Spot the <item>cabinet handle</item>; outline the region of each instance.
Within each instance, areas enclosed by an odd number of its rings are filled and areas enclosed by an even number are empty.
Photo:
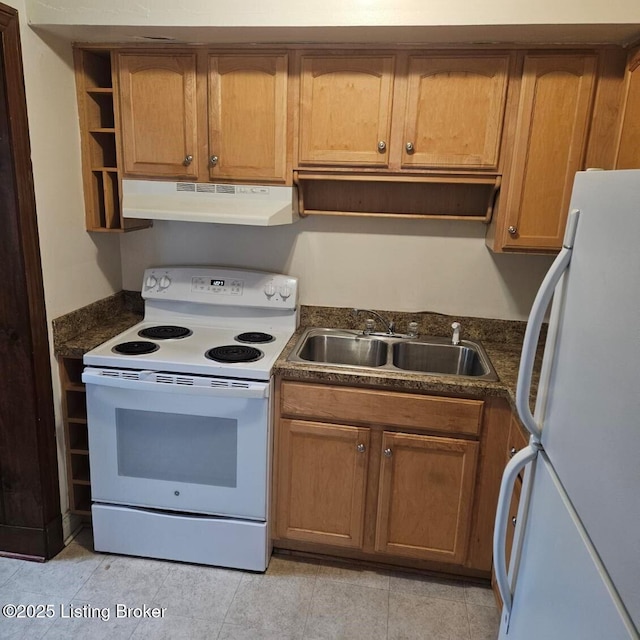
[[[516,227],[512,225],[508,227],[508,233],[511,235],[515,235],[517,232],[517,227]]]
[[[380,142],[379,140],[377,147],[379,152],[382,153],[386,150],[386,146],[387,146],[385,141],[381,140]]]
[[[386,448],[383,453],[385,457],[390,458],[392,455],[392,451],[390,448]]]
[[[366,447],[363,443],[357,445],[357,451],[361,453],[365,452],[366,451]]]
[[[405,146],[406,151],[407,153],[412,154],[414,151],[414,147],[413,143],[409,142],[407,142]]]
[[[212,167],[216,166],[219,160],[219,157],[216,155],[211,155],[209,159],[209,166]]]
[[[509,457],[511,458],[517,453],[517,449],[514,447],[512,447],[509,452]]]
[[[183,164],[185,166],[189,166],[193,160],[193,156],[191,155],[186,155],[184,159]]]

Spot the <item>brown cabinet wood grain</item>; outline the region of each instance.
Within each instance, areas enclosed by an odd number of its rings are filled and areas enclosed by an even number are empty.
[[[510,59],[510,54],[498,52],[493,54],[422,55],[386,54],[321,56],[308,54],[301,57],[301,81],[298,161],[300,166],[358,166],[397,170],[434,169],[473,169],[496,170],[498,165]]]
[[[483,401],[406,393],[391,391],[295,382],[283,383],[281,393],[281,411],[285,416],[369,425],[394,426],[451,434],[478,435],[482,418]]]
[[[525,250],[548,251],[557,250],[561,247],[575,172],[582,169],[592,104],[597,59],[595,54],[568,54],[532,53],[524,56],[522,76],[516,120],[513,155],[500,205],[504,209],[498,218],[494,250]]]
[[[198,174],[196,158],[198,143],[196,85],[196,53],[149,53],[122,53],[118,56],[124,173],[133,176],[152,176],[181,179],[196,179]]]
[[[251,55],[229,54],[209,56],[209,137],[208,178],[213,181],[220,179],[237,179],[286,183],[288,158],[287,105],[287,80],[288,58],[287,54],[275,55]]]
[[[280,440],[277,472],[279,492],[277,506],[277,533],[279,537],[358,548],[362,546],[363,538],[366,479],[369,451],[369,429],[342,425],[325,424],[296,420],[281,420],[280,425]]]
[[[288,54],[265,52],[261,54],[225,53],[208,54],[196,50],[184,53],[124,52],[118,54],[124,174],[130,176],[201,181],[291,182],[288,109]]]
[[[284,380],[277,385],[274,488],[275,546],[282,548],[300,548],[300,543],[308,543],[303,550],[327,553],[332,549],[356,556],[404,564],[427,562],[440,569],[455,565],[462,568],[470,554],[469,570],[488,573],[491,561],[484,558],[490,545],[479,510],[490,509],[494,495],[491,456],[481,462],[480,449],[482,441],[495,440],[493,428],[481,434],[485,401]],[[507,428],[497,454],[504,455]],[[478,505],[474,499],[475,487],[480,487]],[[488,476],[483,480],[477,479],[480,468]]]
[[[497,170],[507,90],[510,56],[477,54],[448,56],[409,56],[407,102],[403,126],[402,154],[401,163],[403,168],[459,168]]]
[[[640,49],[636,49],[630,56],[625,81],[625,88],[620,131],[616,162],[616,169],[635,169],[640,168]]]
[[[467,546],[472,509],[476,467],[479,446],[477,442],[447,438],[384,432],[382,445],[383,450],[376,530],[376,551],[403,556],[462,564],[466,558]]]
[[[379,167],[386,167],[388,163],[391,122],[393,75],[395,64],[395,55],[303,55],[300,62],[301,70],[299,129],[299,165],[353,165]]]

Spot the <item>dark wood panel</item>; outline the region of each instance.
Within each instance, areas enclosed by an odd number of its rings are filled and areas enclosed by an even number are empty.
[[[3,284],[0,290],[0,403],[0,498],[2,503],[0,549],[7,552],[51,558],[61,548],[62,542],[51,374],[31,161],[17,12],[0,4],[0,31],[2,35],[0,59],[0,224],[0,263],[3,275]]]

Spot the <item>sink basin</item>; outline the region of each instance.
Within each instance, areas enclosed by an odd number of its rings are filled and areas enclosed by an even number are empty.
[[[321,328],[312,328],[305,331],[288,357],[289,361],[349,368],[369,369],[379,371],[421,373],[431,375],[465,376],[487,380],[497,380],[497,376],[480,343],[464,340],[458,345],[453,345],[450,338],[428,337],[409,338],[401,335],[364,335],[358,331]]]
[[[385,342],[360,335],[349,334],[345,335],[327,334],[310,335],[303,344],[297,355],[303,360],[314,362],[356,366],[377,367],[386,364],[388,346]]]
[[[486,375],[489,371],[488,367],[481,359],[477,350],[469,346],[412,342],[398,342],[393,345],[393,365],[401,369],[406,370],[449,375],[478,376]]]

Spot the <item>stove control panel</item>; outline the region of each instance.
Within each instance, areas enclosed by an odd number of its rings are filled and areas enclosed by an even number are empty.
[[[209,278],[202,276],[194,276],[192,279],[191,290],[195,292],[208,292],[217,295],[230,295],[241,296],[243,293],[244,282],[239,279]]]
[[[286,275],[255,271],[217,267],[160,267],[147,269],[144,274],[142,296],[146,299],[155,299],[248,307],[291,309],[297,309],[297,279]]]

